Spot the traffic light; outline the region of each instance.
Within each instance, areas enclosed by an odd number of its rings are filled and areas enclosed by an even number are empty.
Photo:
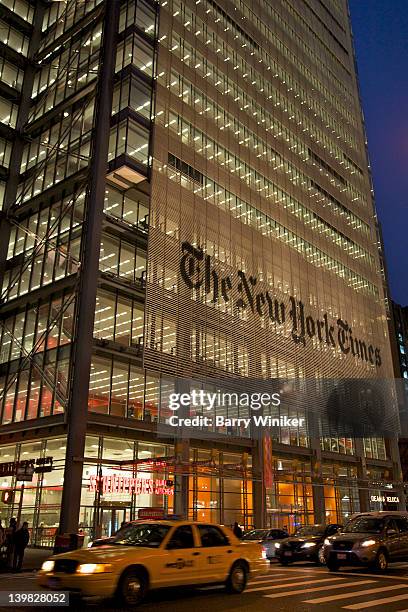
[[[2,502],[5,504],[11,504],[13,503],[14,495],[14,491],[10,490],[4,490],[2,493]]]

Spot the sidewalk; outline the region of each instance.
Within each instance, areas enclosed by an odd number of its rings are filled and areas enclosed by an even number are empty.
[[[41,565],[46,559],[52,555],[52,549],[44,548],[33,548],[27,547],[25,551],[24,559],[23,564],[22,571],[32,571],[40,569]],[[0,565],[0,573],[5,573],[10,572]]]

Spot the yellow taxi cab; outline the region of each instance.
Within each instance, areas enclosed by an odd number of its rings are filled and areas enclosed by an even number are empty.
[[[266,554],[259,543],[241,543],[229,529],[219,525],[176,520],[135,521],[125,526],[110,540],[109,544],[86,549],[80,549],[54,556],[44,562],[36,577],[39,585],[49,589],[69,591],[80,597],[115,597],[125,606],[137,605],[150,589],[187,585],[196,586],[224,583],[229,593],[240,593],[245,589],[248,578],[268,571],[269,563],[266,558]]]

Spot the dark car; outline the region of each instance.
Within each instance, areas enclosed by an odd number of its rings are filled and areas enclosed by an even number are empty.
[[[408,512],[383,511],[381,512],[372,512],[355,515],[351,519],[339,533],[325,539],[324,544],[324,555],[329,571],[337,571],[341,565],[364,565],[378,571],[386,571],[389,562],[399,560],[408,561]]]
[[[283,566],[296,561],[312,561],[323,564],[325,563],[323,547],[324,540],[338,532],[341,527],[339,524],[330,524],[328,525],[311,525],[299,527],[296,531],[294,535],[282,541],[277,550],[280,562]]]
[[[267,559],[271,560],[276,557],[277,544],[280,544],[283,539],[287,538],[289,534],[285,530],[272,528],[273,529],[254,529],[249,531],[244,534],[241,540],[243,543],[248,542],[257,542],[261,544],[266,554]]]

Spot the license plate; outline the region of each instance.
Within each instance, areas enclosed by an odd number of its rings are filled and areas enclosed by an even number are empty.
[[[60,579],[55,577],[49,577],[47,581],[47,586],[51,589],[58,589],[60,586]]]
[[[347,554],[345,553],[337,553],[337,559],[343,560],[347,559]]]
[[[290,551],[284,551],[284,556],[292,556],[292,552]]]

